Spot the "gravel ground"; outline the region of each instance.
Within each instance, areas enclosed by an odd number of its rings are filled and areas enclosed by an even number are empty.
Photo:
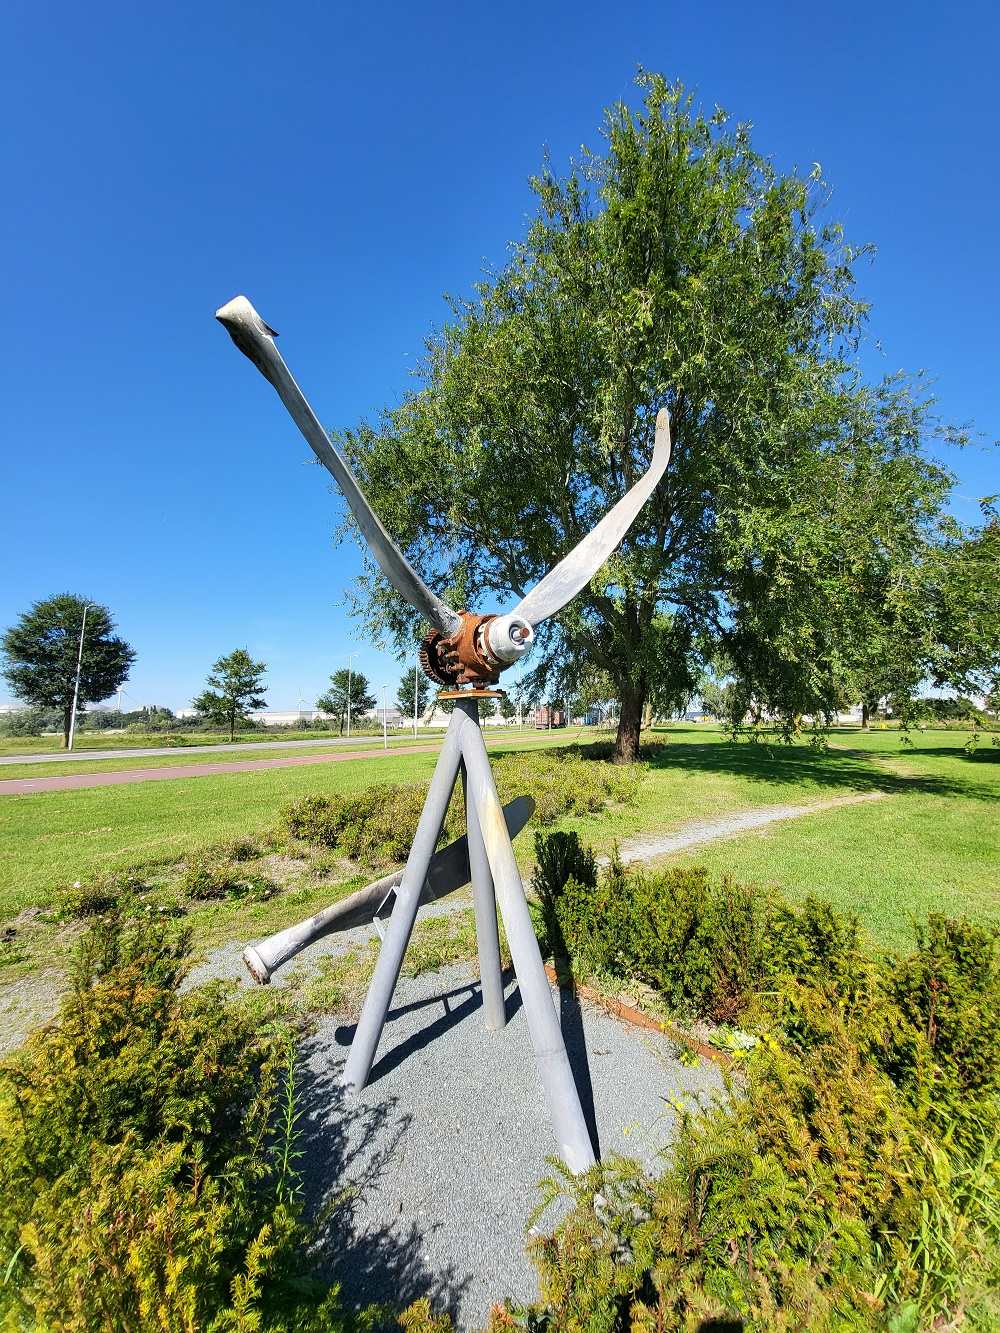
[[[770,805],[708,820],[688,823],[675,833],[658,836],[646,836],[621,842],[620,853],[623,862],[646,861],[691,847],[762,828],[772,823],[811,815],[842,806],[862,803],[881,799],[884,793],[874,792],[826,799],[803,805]],[[598,858],[599,863],[607,863],[607,857]]]
[[[544,1157],[555,1148],[515,981],[507,985],[509,1025],[499,1034],[484,1028],[478,983],[469,965],[460,964],[411,980],[401,979],[368,1086],[356,1103],[344,1105],[338,1079],[354,1027],[330,1017],[306,1045],[302,1100],[306,1155],[302,1163],[311,1210],[324,1219],[317,1255],[322,1269],[341,1282],[346,1302],[362,1304],[375,1299],[405,1302],[428,1294],[438,1308],[448,1308],[461,1328],[482,1328],[491,1303],[509,1296],[523,1301],[536,1295],[535,1273],[524,1253],[526,1221],[539,1199],[537,1184],[549,1171]],[[660,1035],[632,1028],[563,992],[554,992],[586,1116],[603,1157],[621,1152],[654,1166],[675,1129],[674,1099],[710,1098],[722,1088],[719,1069],[706,1061],[694,1068],[679,1063],[673,1043]]]

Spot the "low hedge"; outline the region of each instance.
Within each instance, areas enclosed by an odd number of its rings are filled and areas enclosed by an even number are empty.
[[[662,1175],[652,1180],[634,1163],[617,1159],[579,1179],[558,1171],[546,1184],[544,1202],[566,1195],[573,1206],[552,1234],[532,1242],[542,1295],[531,1307],[506,1311],[496,1326],[609,1333],[720,1327],[777,1330],[890,1330],[901,1333],[933,1326],[995,1328],[1000,1317],[1000,1129],[1000,932],[934,915],[918,929],[915,948],[906,956],[873,957],[864,950],[856,920],[816,900],[791,905],[772,892],[709,879],[703,871],[641,872],[613,863],[602,876],[568,834],[557,848],[541,850],[536,881],[548,946],[571,954],[580,970],[643,979],[683,1014],[739,1020],[752,1037],[723,1103],[681,1111],[678,1138]]]

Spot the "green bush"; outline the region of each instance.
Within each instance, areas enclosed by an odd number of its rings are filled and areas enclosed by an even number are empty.
[[[612,804],[630,804],[635,801],[645,770],[642,765],[618,765],[595,758],[591,753],[596,747],[566,747],[558,749],[527,751],[503,755],[491,761],[500,800],[504,804],[518,795],[529,794],[535,801],[534,823],[544,826],[569,815],[582,815],[599,812]]]
[[[616,854],[600,876],[594,873],[593,857],[581,847],[574,833],[535,839],[539,866],[533,886],[540,901],[548,949],[569,955],[583,973],[616,977],[652,986],[674,1011],[729,1023],[741,1017],[759,990],[779,976],[800,981],[822,978],[829,984],[850,972],[859,957],[857,921],[810,897],[800,907],[783,903],[772,890],[737,884],[727,878],[713,882],[702,868],[675,868],[659,873],[622,865]]]
[[[905,1240],[919,1223],[922,1173],[919,1141],[887,1079],[865,1061],[842,1029],[839,1050],[825,1045],[801,1057],[769,1046],[752,1056],[740,1091],[722,1107],[682,1117],[670,1164],[658,1179],[650,1179],[635,1163],[613,1162],[582,1181],[559,1175],[547,1184],[546,1200],[567,1193],[576,1206],[552,1235],[533,1244],[543,1297],[528,1327],[599,1333],[693,1329],[712,1319],[746,1321],[747,1328],[784,1330],[867,1329],[883,1326],[884,1302],[875,1295],[881,1265],[905,1255]]]
[[[356,793],[329,797],[309,796],[295,803],[286,810],[284,820],[286,831],[293,836],[318,845],[336,849],[354,861],[376,867],[406,861],[427,789],[419,784],[377,784]]]
[[[964,1145],[974,1144],[981,1136],[983,1127],[995,1124],[1000,1100],[1000,931],[933,913],[917,930],[917,949],[893,967],[887,989],[907,1028],[920,1035],[923,1041],[895,1042],[883,1055],[883,1064],[894,1081],[904,1089],[918,1112],[941,1130],[946,1129]]]
[[[542,1299],[510,1317],[531,1330],[690,1330],[708,1319],[736,1319],[752,1329],[919,1329],[964,1310],[973,1327],[996,1327],[1000,1270],[1000,932],[933,915],[919,931],[916,948],[904,958],[867,956],[855,920],[812,898],[798,905],[688,869],[653,875],[613,863],[587,883],[573,876],[587,854],[562,838],[539,857],[539,881],[578,967],[646,981],[673,1007],[702,1018],[737,1017],[757,1035],[723,1104],[684,1113],[671,1163],[655,1182],[627,1161],[596,1169],[583,1181],[559,1175],[547,1184],[547,1199],[565,1193],[575,1205],[552,1235],[534,1243]]]
[[[359,792],[332,796],[309,795],[286,808],[281,825],[286,835],[338,851],[356,862],[378,868],[406,861],[427,791],[426,784],[377,784]],[[501,803],[529,793],[535,801],[534,822],[544,825],[568,815],[594,813],[613,803],[634,802],[642,774],[636,766],[622,767],[585,758],[580,750],[569,749],[504,755],[491,762]],[[461,791],[457,789],[445,823],[444,837],[450,841],[465,831],[465,815]]]
[[[277,887],[273,880],[261,873],[251,871],[241,864],[219,859],[210,854],[196,857],[188,862],[177,884],[177,889],[183,896],[200,901],[227,899],[246,899],[252,901],[263,901],[277,893]]]
[[[294,1067],[289,1058],[288,1036],[223,1003],[219,987],[178,993],[188,966],[189,935],[158,922],[125,924],[115,915],[97,924],[80,945],[69,993],[54,1024],[33,1034],[0,1072],[0,1265],[7,1277],[0,1289],[0,1314],[10,1328],[181,1330],[346,1328],[330,1292],[296,1288],[297,1251],[304,1243],[289,1163],[294,1161]]]
[[[143,892],[146,887],[145,879],[133,870],[121,870],[98,874],[85,881],[78,881],[61,889],[56,896],[55,911],[61,918],[82,919],[99,916],[122,907]]]
[[[564,935],[560,906],[572,881],[571,893],[583,893],[597,887],[597,866],[593,853],[581,844],[577,834],[556,832],[549,835],[535,834],[534,843],[536,865],[532,881],[532,890],[540,912],[543,950],[560,962],[568,959],[570,950]]]

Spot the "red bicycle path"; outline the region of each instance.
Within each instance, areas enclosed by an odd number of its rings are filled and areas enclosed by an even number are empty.
[[[0,780],[0,796],[24,795],[137,782],[180,779],[221,774],[251,772],[260,770],[326,762],[344,762],[360,759],[385,758],[402,754],[433,752],[441,747],[437,744],[407,746],[403,749],[376,748],[343,752],[326,752],[255,760],[229,761],[61,775],[57,776]]]

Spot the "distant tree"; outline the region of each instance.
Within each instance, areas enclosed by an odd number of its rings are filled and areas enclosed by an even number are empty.
[[[404,717],[414,717],[414,695],[415,687],[417,692],[416,711],[418,716],[423,715],[429,701],[431,692],[431,683],[423,672],[410,666],[401,676],[396,697],[396,706]]]
[[[263,676],[266,671],[266,664],[252,659],[246,649],[239,649],[217,660],[207,680],[207,689],[193,700],[193,706],[199,714],[215,723],[228,726],[231,741],[235,739],[237,723],[247,721],[247,711],[265,706]]]
[[[96,702],[110,696],[127,679],[136,655],[132,647],[114,633],[115,623],[107,607],[67,592],[36,602],[0,640],[4,659],[3,674],[17,698],[37,708],[59,709],[65,745],[68,741],[81,632],[86,614],[77,711],[81,711],[87,702]]]
[[[27,708],[11,712],[0,719],[0,734],[15,736],[40,736],[47,732],[57,731],[62,726],[62,716],[60,710],[50,709]]]
[[[505,691],[497,701],[497,710],[504,719],[509,719],[515,716],[516,710],[514,703]]]
[[[357,718],[375,706],[375,699],[370,690],[370,683],[363,673],[343,668],[334,672],[330,678],[331,688],[323,695],[316,700],[316,708],[337,719],[339,730],[342,735],[348,714],[348,701],[350,697],[350,711],[352,718]]]

